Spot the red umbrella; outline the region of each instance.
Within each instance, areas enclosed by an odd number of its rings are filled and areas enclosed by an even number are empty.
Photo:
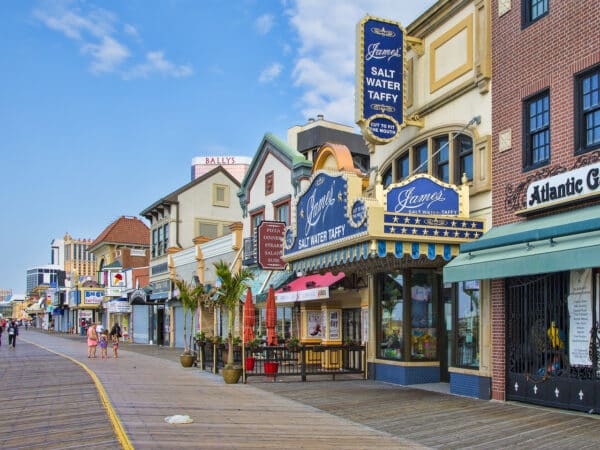
[[[268,292],[267,300],[266,305],[265,320],[265,324],[267,331],[267,345],[276,345],[278,344],[276,332],[275,330],[277,322],[277,310],[275,302],[275,294],[274,290],[272,286],[270,286]]]
[[[255,315],[254,306],[252,300],[252,292],[250,288],[248,288],[243,312],[244,314],[244,326],[243,339],[245,344],[254,339],[254,335]]]

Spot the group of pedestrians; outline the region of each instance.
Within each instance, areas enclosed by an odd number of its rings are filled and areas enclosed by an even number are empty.
[[[91,324],[87,330],[87,345],[88,347],[87,358],[96,358],[97,347],[100,346],[100,355],[101,359],[108,359],[108,350],[109,342],[112,346],[114,358],[118,358],[119,339],[122,335],[120,324],[115,323],[111,329],[110,333],[106,330],[102,324],[98,323],[99,324]]]
[[[7,320],[3,318],[0,323],[0,348],[2,343],[2,335],[5,329],[8,335],[8,348],[15,349],[16,345],[16,338],[19,333],[19,329],[18,324],[16,320],[12,319]]]

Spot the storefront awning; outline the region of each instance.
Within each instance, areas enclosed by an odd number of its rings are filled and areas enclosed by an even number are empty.
[[[345,274],[341,272],[336,275],[329,272],[323,275],[317,274],[300,277],[276,291],[276,303],[293,303],[297,301],[305,301],[323,299],[329,298],[329,287],[344,278]]]
[[[396,258],[408,257],[414,259],[424,257],[432,261],[438,258],[448,261],[458,254],[458,244],[408,241],[374,240],[374,247],[367,242],[340,248],[309,257],[291,261],[290,266],[294,271],[309,272],[368,260],[372,258],[384,258],[392,255]]]
[[[578,210],[520,222],[493,228],[482,236],[479,240],[461,245],[460,255],[443,268],[444,282],[451,282],[481,279],[491,279],[572,270],[600,266],[600,205]]]

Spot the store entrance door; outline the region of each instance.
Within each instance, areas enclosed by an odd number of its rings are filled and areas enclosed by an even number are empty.
[[[453,344],[455,336],[454,325],[453,321],[455,304],[453,288],[451,284],[445,284],[441,290],[442,294],[442,301],[440,302],[441,310],[439,316],[441,318],[439,331],[440,341],[439,353],[440,367],[440,382],[450,382],[450,377],[448,368],[450,363],[453,359]]]

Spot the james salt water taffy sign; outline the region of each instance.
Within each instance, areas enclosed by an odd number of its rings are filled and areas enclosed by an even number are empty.
[[[404,41],[405,32],[399,23],[367,16],[359,23],[357,31],[358,48],[357,61],[357,87],[359,92],[357,96],[357,123],[363,123],[367,139],[375,143],[386,143],[395,138],[404,122],[404,95],[403,82],[405,46]]]
[[[360,199],[353,201],[349,215],[347,209],[347,196],[348,182],[343,174],[335,176],[324,173],[319,173],[305,192],[298,199],[296,210],[296,227],[288,227],[285,233],[285,255],[327,244],[362,232],[366,232],[367,226],[366,210],[364,202]]]

